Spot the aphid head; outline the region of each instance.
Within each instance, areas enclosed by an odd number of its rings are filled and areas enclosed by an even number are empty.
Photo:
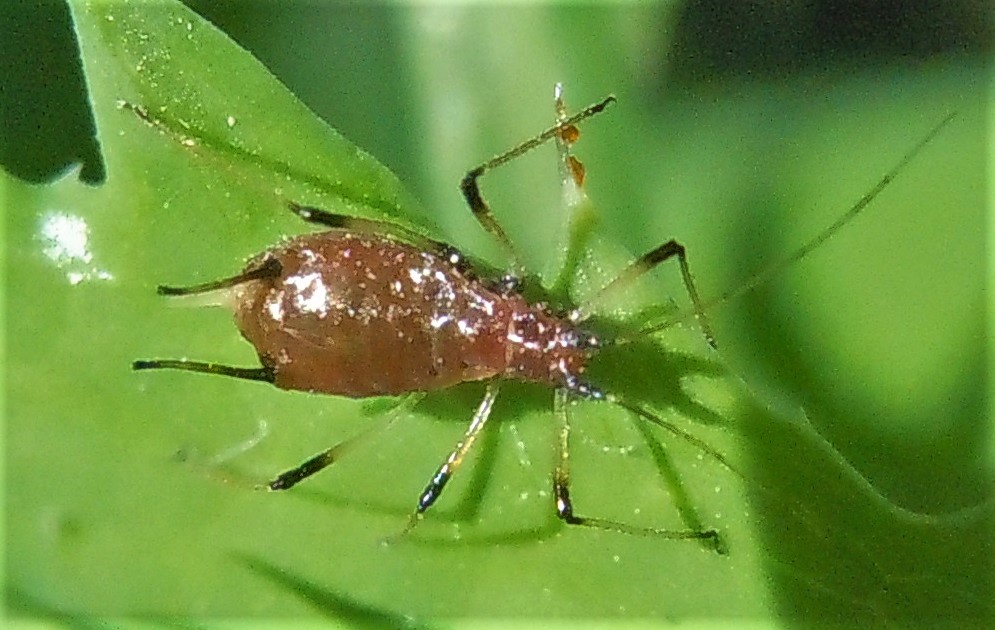
[[[606,393],[600,389],[575,376],[570,375],[565,380],[565,387],[571,393],[587,400],[605,400],[609,398]]]
[[[592,333],[582,330],[575,330],[577,348],[578,347],[592,351],[599,349],[602,345],[599,337]]]
[[[460,268],[464,266],[466,261],[461,251],[451,245],[443,244],[440,256],[450,264],[455,267]]]

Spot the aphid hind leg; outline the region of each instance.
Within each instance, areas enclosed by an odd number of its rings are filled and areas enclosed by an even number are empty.
[[[296,467],[283,472],[267,483],[265,487],[271,491],[286,490],[337,462],[350,451],[364,443],[372,436],[379,434],[393,425],[400,417],[399,409],[402,407],[408,409],[424,396],[419,394],[414,394],[409,396],[400,404],[391,410],[384,421],[336,444],[329,448],[309,458]]]
[[[341,228],[346,229],[354,225],[361,224],[370,224],[375,228],[379,227],[377,222],[360,219],[339,214],[335,214],[315,207],[304,206],[291,201],[287,203],[288,209],[304,221],[324,226],[333,229],[337,229]]]
[[[587,315],[592,305],[611,293],[622,290],[640,277],[652,270],[665,261],[677,257],[683,282],[690,298],[695,314],[706,340],[713,349],[717,347],[715,337],[705,311],[690,270],[685,247],[675,240],[669,240],[638,258],[595,294],[579,309],[577,318],[581,319]]]
[[[717,553],[724,554],[724,547],[717,531],[713,529],[667,529],[651,527],[641,527],[607,519],[575,515],[570,493],[569,450],[570,425],[568,404],[570,396],[575,393],[571,389],[561,388],[556,390],[554,400],[554,412],[559,424],[559,429],[556,444],[556,467],[553,474],[553,493],[557,517],[568,525],[580,526],[632,535],[646,536],[682,540],[699,540]],[[596,394],[595,399],[605,399],[604,393],[587,386],[586,390]]]
[[[599,113],[616,100],[614,96],[608,96],[603,100],[591,105],[574,115],[545,130],[536,136],[520,144],[468,171],[460,183],[460,189],[474,217],[482,227],[499,241],[511,258],[511,268],[518,271],[518,259],[513,243],[494,216],[489,206],[482,196],[478,181],[483,174],[524,154],[553,138],[587,118]]]
[[[489,419],[493,404],[499,392],[500,384],[492,381],[487,387],[486,392],[474,415],[472,420],[463,437],[450,453],[446,460],[437,470],[420,496],[417,505],[401,535],[406,534],[412,530],[423,517],[424,513],[436,502],[446,485],[461,465],[465,457]]]
[[[406,239],[427,245],[426,249],[434,249],[444,245],[415,233],[395,223],[332,213],[322,209],[310,206],[305,206],[292,201],[287,203],[288,209],[297,216],[306,222],[323,226],[332,229],[342,229],[365,233],[399,233]]]
[[[383,233],[390,235],[399,236],[405,240],[418,245],[423,249],[434,253],[454,265],[463,267],[465,262],[463,254],[454,247],[444,242],[431,239],[402,226],[391,222],[374,220],[332,213],[315,207],[301,205],[294,202],[288,202],[287,206],[290,211],[306,222],[323,226],[332,229],[350,230],[362,233],[378,234]]]

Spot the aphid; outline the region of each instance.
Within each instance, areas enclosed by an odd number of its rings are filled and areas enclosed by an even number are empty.
[[[185,295],[225,289],[232,292],[236,325],[258,353],[261,367],[248,368],[183,360],[138,360],[133,365],[135,370],[171,368],[267,382],[281,388],[357,398],[434,391],[469,381],[487,381],[486,392],[467,430],[421,493],[405,532],[416,524],[436,501],[488,422],[503,379],[538,383],[555,390],[554,411],[560,425],[553,489],[557,516],[566,523],[634,534],[701,540],[719,553],[723,548],[716,529],[676,529],[649,528],[575,514],[569,491],[569,421],[566,405],[570,398],[611,402],[694,443],[725,466],[732,468],[720,453],[636,403],[622,399],[585,379],[588,361],[603,345],[617,342],[584,327],[591,305],[608,293],[620,290],[664,261],[676,258],[698,322],[710,346],[716,346],[682,246],[672,239],[639,258],[585,303],[561,310],[525,298],[516,273],[494,278],[483,277],[453,246],[416,235],[393,224],[333,214],[291,202],[288,208],[302,219],[327,229],[292,238],[252,258],[241,273],[228,278],[185,288],[159,286],[160,295]],[[460,188],[475,218],[514,256],[514,248],[481,195],[478,179],[485,173],[556,137],[563,147],[576,139],[576,124],[604,110],[615,99],[610,96],[571,117],[561,116],[558,123],[531,139],[466,173]],[[788,257],[782,267],[800,258],[857,214],[939,129],[935,130],[838,222]],[[335,462],[341,443],[320,453],[268,483],[271,490],[287,489]],[[582,167],[573,159],[566,162],[578,184],[583,176]],[[653,333],[665,325],[652,325],[639,334]],[[768,277],[760,273],[752,286]]]

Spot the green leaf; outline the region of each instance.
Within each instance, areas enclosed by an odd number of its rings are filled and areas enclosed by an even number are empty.
[[[419,209],[390,172],[319,119],[250,56],[237,48],[225,35],[187,10],[165,6],[150,10],[144,5],[111,4],[99,9],[102,47],[90,56],[88,79],[99,95],[117,94],[120,99],[142,106],[152,118],[193,146],[186,147],[214,162],[218,171],[230,170],[243,184],[292,198],[303,203],[317,203],[336,213],[386,217],[404,223],[406,215],[416,215]],[[99,121],[112,117],[112,102],[94,101]],[[115,22],[119,20],[128,25],[123,29]],[[208,55],[211,63],[198,62]]]
[[[864,379],[841,339],[850,328],[786,325],[798,316],[786,294],[803,293],[820,321],[846,309],[845,299],[818,302],[827,285],[805,277],[716,316],[724,361],[707,351],[693,326],[599,356],[590,378],[696,435],[730,461],[738,475],[685,441],[607,404],[581,403],[574,409],[573,496],[578,513],[670,528],[690,519],[721,529],[730,554],[723,558],[691,543],[561,527],[553,514],[549,485],[554,440],[549,390],[509,383],[495,407],[495,425],[414,534],[384,547],[379,540],[400,531],[421,489],[464,430],[482,392],[475,384],[436,394],[325,473],[288,493],[263,493],[251,486],[378,422],[361,401],[283,392],[265,386],[186,374],[132,374],[134,358],[179,356],[251,366],[256,360],[223,311],[170,308],[154,285],[197,283],[233,273],[244,258],[305,227],[282,209],[287,198],[369,218],[387,218],[439,238],[445,233],[470,251],[485,248],[454,187],[465,169],[553,121],[545,90],[560,78],[580,102],[615,90],[621,105],[585,127],[577,152],[589,167],[589,192],[605,214],[588,272],[593,287],[643,251],[676,234],[687,244],[703,293],[714,294],[759,264],[747,233],[776,219],[757,210],[826,202],[812,225],[826,225],[947,110],[909,115],[974,75],[949,73],[880,111],[865,104],[840,131],[827,126],[841,117],[832,106],[801,106],[790,116],[765,87],[718,104],[672,100],[665,121],[645,98],[646,80],[625,79],[619,52],[658,18],[637,7],[613,18],[628,26],[613,33],[599,12],[452,13],[439,23],[418,9],[392,16],[390,26],[407,37],[410,112],[423,103],[429,124],[392,136],[374,153],[381,155],[403,141],[428,148],[400,162],[433,210],[430,220],[389,172],[316,118],[254,58],[179,3],[79,3],[72,6],[109,181],[96,190],[67,179],[41,189],[6,180],[8,319],[7,577],[25,613],[70,618],[137,616],[174,621],[215,617],[306,617],[321,613],[346,623],[479,617],[555,617],[687,619],[789,616],[854,623],[907,621],[945,613],[964,618],[989,614],[992,510],[983,426],[944,415],[966,465],[936,469],[930,498],[917,505],[901,464],[877,464],[887,456],[872,425],[874,406],[816,407],[810,400],[848,399],[802,371],[769,378],[772,363],[746,355],[786,336],[796,345],[834,335],[830,354],[801,353],[806,361],[852,367],[861,397],[899,389],[888,377],[892,362],[873,363],[885,349],[858,356],[881,373]],[[876,206],[889,243],[898,214],[957,228],[983,217],[983,203],[955,183],[977,172],[976,107],[962,103],[964,125],[892,188],[914,212]],[[484,182],[485,193],[532,268],[553,279],[564,235],[552,158],[538,154]],[[975,332],[978,286],[958,281],[938,303],[919,297],[924,317],[963,314],[943,335],[952,347]],[[682,288],[662,271],[624,297],[622,309],[657,303],[663,289],[683,301]],[[772,139],[782,127],[758,124],[758,112],[777,112],[815,139],[793,154]],[[852,251],[833,261],[809,258],[830,277],[862,266],[869,254]],[[378,69],[330,82],[337,98],[364,91]],[[973,263],[973,229],[951,229],[956,254]],[[349,113],[374,128],[397,112],[354,106]],[[479,68],[469,53],[489,47],[512,55]],[[936,195],[965,209],[963,215],[927,214]],[[283,36],[279,50],[308,50],[314,41]],[[471,31],[456,50],[431,38]],[[962,161],[937,183],[926,174],[955,159]],[[730,145],[751,147],[755,153],[731,165]],[[771,246],[785,252],[807,236],[793,233]],[[959,494],[943,499],[943,481],[959,475]],[[770,182],[770,188],[745,187],[742,171]],[[948,362],[934,369],[962,392]],[[142,108],[157,125],[147,124],[118,101]],[[868,339],[892,328],[887,322],[861,330]],[[844,433],[850,418],[863,419],[862,432]],[[835,289],[858,296],[862,280]],[[329,39],[344,47],[347,27]],[[942,431],[919,423],[917,436]],[[601,44],[568,48],[569,39]],[[921,438],[921,454],[939,443]],[[277,36],[280,23],[260,20]]]

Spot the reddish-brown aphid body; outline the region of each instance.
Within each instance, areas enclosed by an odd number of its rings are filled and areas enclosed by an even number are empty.
[[[270,264],[274,274],[236,286],[235,317],[242,334],[256,349],[264,366],[273,370],[274,384],[280,388],[358,397],[401,394],[442,389],[463,382],[502,376],[564,387],[582,372],[593,341],[568,322],[526,302],[517,292],[500,290],[466,273],[451,259],[381,235],[334,230],[295,237],[249,261],[246,274]]]
[[[663,529],[574,514],[569,487],[569,398],[608,401],[684,439],[735,472],[724,456],[697,438],[641,406],[588,384],[581,375],[600,341],[576,327],[602,297],[624,287],[668,259],[675,258],[706,341],[716,346],[690,273],[684,246],[672,239],[642,255],[567,317],[553,314],[540,304],[530,304],[517,289],[517,281],[510,275],[495,281],[481,280],[451,247],[392,223],[335,214],[290,202],[288,208],[303,219],[327,230],[291,238],[251,259],[242,274],[190,287],[158,287],[161,295],[188,295],[230,289],[238,328],[259,354],[262,367],[242,367],[182,359],[135,360],[133,369],[177,369],[273,383],[276,387],[359,398],[440,390],[463,382],[487,380],[486,391],[464,435],[425,487],[404,531],[409,531],[436,501],[488,421],[502,381],[509,378],[546,385],[554,389],[553,416],[558,421],[557,462],[552,481],[557,516],[565,523],[633,534],[698,540],[720,554],[725,550],[716,529],[704,529],[693,519],[685,518],[686,529]],[[459,185],[474,217],[515,259],[513,245],[481,196],[477,180],[481,175],[555,137],[560,145],[566,181],[582,187],[585,170],[567,149],[577,138],[576,123],[603,110],[615,98],[609,97],[567,118],[557,89],[557,125],[469,171]],[[801,259],[858,215],[949,119],[949,115],[842,217],[777,264],[759,273],[735,291],[721,295],[715,304],[764,282],[774,273]],[[361,434],[322,451],[266,484],[272,490],[286,490],[330,465],[366,434]],[[637,336],[652,334],[670,325],[671,321],[639,328]],[[143,121],[159,125],[142,107],[131,107]],[[398,232],[412,238],[395,239]],[[609,344],[626,340],[616,336]]]
[[[631,526],[617,521],[575,515],[569,493],[569,436],[568,399],[609,400],[682,436],[683,432],[639,407],[609,395],[582,378],[589,359],[600,346],[599,339],[577,328],[592,301],[573,308],[568,315],[558,314],[520,294],[516,250],[479,192],[478,177],[555,137],[560,144],[570,183],[579,188],[583,183],[583,167],[566,150],[577,138],[576,124],[601,111],[615,100],[610,96],[568,118],[557,91],[557,124],[468,172],[459,185],[474,217],[508,251],[510,275],[483,280],[454,248],[396,223],[346,216],[288,201],[288,209],[306,222],[324,227],[325,231],[293,237],[251,259],[241,274],[188,287],[159,286],[159,294],[182,296],[227,289],[238,328],[259,354],[261,367],[244,367],[183,359],[135,360],[133,369],[178,369],[270,383],[280,388],[360,398],[441,390],[463,382],[486,381],[485,392],[466,431],[424,489],[404,531],[408,532],[437,500],[486,425],[503,380],[513,379],[547,386],[553,390],[553,415],[558,420],[557,464],[552,481],[557,517],[568,524],[636,534],[700,540],[721,552],[717,531],[694,528],[675,530]],[[286,490],[334,463],[344,453],[370,432],[337,443],[266,483],[270,490]],[[594,298],[624,285],[670,257],[677,257],[692,300],[698,306],[682,246],[671,240],[634,262]],[[145,122],[157,124],[142,108],[132,108]],[[721,461],[721,455],[703,448]]]

